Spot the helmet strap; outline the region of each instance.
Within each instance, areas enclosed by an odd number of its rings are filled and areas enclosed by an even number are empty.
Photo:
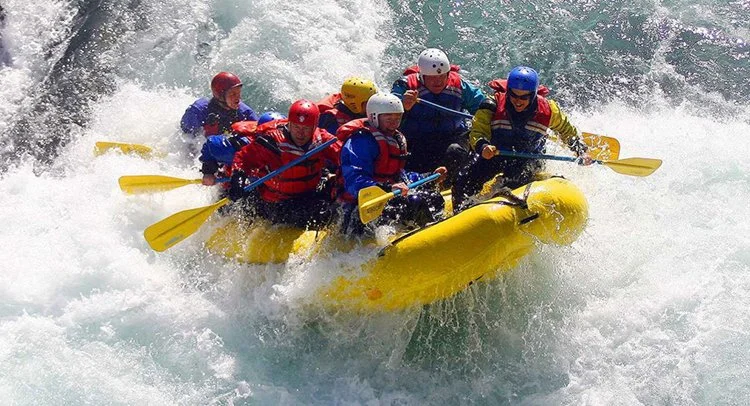
[[[221,107],[226,110],[233,110],[226,104],[225,100],[225,97],[221,99],[216,97],[214,97],[214,99],[220,107]]]

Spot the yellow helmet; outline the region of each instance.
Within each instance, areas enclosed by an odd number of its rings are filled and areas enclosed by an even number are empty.
[[[373,81],[357,77],[350,77],[343,82],[341,90],[342,99],[346,107],[356,114],[362,114],[365,112],[364,105],[372,95],[373,95],[377,92],[377,88]]]

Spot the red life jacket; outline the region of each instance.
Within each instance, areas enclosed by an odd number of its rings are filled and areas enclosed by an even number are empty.
[[[406,163],[407,153],[407,145],[405,137],[398,130],[392,135],[385,135],[378,129],[370,125],[366,118],[350,121],[341,127],[337,132],[336,136],[343,142],[347,140],[356,132],[362,130],[374,138],[378,145],[379,150],[373,166],[373,181],[380,183],[392,183],[399,180],[399,175],[404,168]],[[343,199],[347,201],[354,201],[357,199],[347,193],[344,193]]]
[[[335,93],[330,95],[329,95],[322,99],[316,103],[319,109],[320,113],[323,113],[329,110],[334,108],[337,102],[339,102],[342,98],[341,93]]]
[[[247,137],[252,140],[255,137],[257,125],[257,121],[252,121],[248,120],[246,121],[240,121],[236,122],[231,125],[231,131],[236,134]]]
[[[326,162],[321,155],[325,152],[321,152],[290,168],[281,174],[265,182],[259,189],[261,198],[267,201],[276,202],[297,197],[314,192],[320,181]],[[329,133],[317,127],[313,134],[310,145],[306,149],[296,146],[287,136],[288,130],[284,128],[277,128],[265,132],[257,138],[264,137],[274,141],[279,150],[271,150],[275,155],[276,159],[267,163],[264,171],[260,171],[259,175],[263,176],[298,158],[310,150],[333,138]]]
[[[540,86],[537,92],[537,109],[535,114],[526,124],[522,132],[513,132],[512,124],[506,108],[507,80],[501,79],[496,79],[487,84],[496,91],[494,96],[497,107],[492,117],[491,124],[491,143],[501,149],[507,149],[519,152],[537,153],[542,152],[547,136],[547,132],[551,117],[551,108],[545,96],[550,93],[547,87]]]
[[[344,104],[340,93],[336,93],[321,100],[318,105],[321,113],[321,117],[325,114],[329,114],[333,116],[339,126],[357,118],[364,117],[366,114],[356,115]]]
[[[232,124],[231,128],[233,133],[246,137],[252,141],[258,133],[262,133],[279,127],[287,123],[288,119],[280,119],[267,122],[259,126],[256,121],[240,121]]]
[[[418,65],[414,65],[405,69],[403,73],[404,77],[414,73],[419,73],[419,69]],[[458,73],[460,70],[460,66],[456,65],[450,65],[450,71]]]

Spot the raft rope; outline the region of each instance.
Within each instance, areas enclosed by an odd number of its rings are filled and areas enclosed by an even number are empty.
[[[507,200],[493,201],[488,201],[477,203],[466,208],[468,209],[477,206],[487,204],[505,205],[519,207],[523,209],[528,209],[528,205],[527,202],[533,181],[525,186],[523,197],[516,196],[508,187],[504,187],[499,190],[491,198],[502,197]],[[447,218],[428,224],[424,226],[424,227],[412,230],[405,234],[397,238],[379,251],[378,256],[383,256],[388,248],[394,246],[400,241],[418,232],[447,220]],[[539,213],[535,213],[519,221],[519,225],[525,224],[539,217]]]
[[[492,198],[501,197],[505,198],[507,201],[503,201],[481,202],[473,205],[469,207],[477,206],[485,204],[498,204],[505,205],[516,206],[520,207],[524,209],[528,209],[527,199],[530,193],[530,189],[531,183],[526,185],[522,198],[515,195],[509,187],[504,187],[500,188],[497,192],[492,195]]]

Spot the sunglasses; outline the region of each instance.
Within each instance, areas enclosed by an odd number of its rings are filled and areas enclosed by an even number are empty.
[[[519,95],[514,92],[511,90],[508,91],[509,95],[511,98],[523,100],[529,100],[532,98],[533,94],[534,93],[523,94],[525,95]]]

